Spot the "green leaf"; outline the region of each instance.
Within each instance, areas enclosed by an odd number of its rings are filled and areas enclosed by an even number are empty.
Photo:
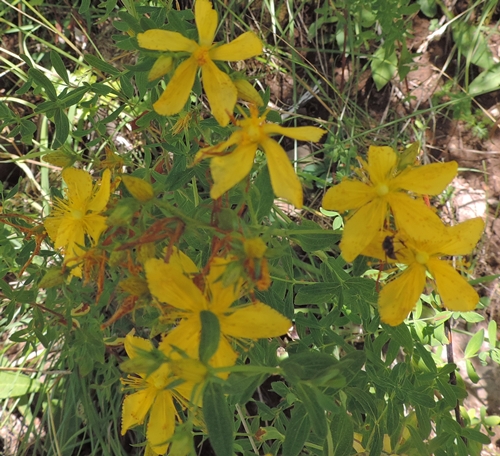
[[[434,18],[437,12],[437,9],[436,0],[418,0],[418,2],[420,6],[421,11],[429,18]]]
[[[69,121],[67,116],[62,109],[57,109],[54,116],[54,123],[56,128],[54,140],[52,146],[53,149],[56,149],[62,146],[66,141],[68,137],[70,129]]]
[[[476,333],[470,340],[467,345],[464,352],[464,358],[470,358],[476,356],[483,343],[484,339],[484,329],[482,329]]]
[[[462,435],[467,438],[467,439],[476,441],[481,443],[485,445],[489,445],[491,443],[491,439],[486,435],[477,430],[469,428],[463,428],[462,431]]]
[[[76,104],[81,100],[88,90],[88,86],[84,86],[70,91],[60,96],[60,100],[62,108],[67,108]]]
[[[333,442],[333,454],[336,456],[347,456],[352,453],[354,434],[353,429],[352,418],[347,413],[345,409],[342,409],[332,420],[330,428]]]
[[[51,81],[40,71],[31,67],[28,71],[28,75],[37,85],[42,87],[45,91],[49,99],[54,102],[57,101],[57,94],[55,89]]]
[[[415,428],[414,426],[408,424],[407,428],[410,432],[411,437],[410,438],[412,443],[412,447],[417,451],[414,453],[422,456],[429,455],[429,452],[427,448],[424,444],[422,438],[419,433]]]
[[[314,222],[303,220],[301,225],[294,224],[290,226],[289,235],[290,239],[298,243],[303,250],[307,252],[311,252],[328,249],[337,244],[340,239],[340,232],[331,230],[325,230],[321,228]]]
[[[101,71],[109,74],[113,76],[118,76],[120,73],[120,71],[108,63],[91,54],[86,54],[84,58],[86,62],[95,68]]]
[[[497,324],[495,320],[491,320],[488,325],[488,335],[490,348],[493,349],[496,347],[497,335]]]
[[[50,53],[50,58],[52,65],[57,73],[66,84],[69,85],[70,83],[67,71],[62,59],[59,54],[59,53],[54,50],[53,49]]]
[[[220,332],[220,325],[218,317],[212,312],[208,310],[204,310],[200,312],[201,332],[199,348],[199,357],[202,362],[207,363],[217,351],[221,335]]]
[[[234,442],[233,429],[233,418],[226,401],[221,385],[210,381],[206,386],[203,395],[203,414],[208,433],[209,438],[211,445],[217,456],[233,456],[233,446]]]
[[[20,130],[21,140],[24,144],[31,145],[34,135],[37,130],[37,126],[35,125],[33,121],[26,119],[21,119],[20,126]]]
[[[80,13],[78,14],[83,14],[87,13],[90,7],[90,0],[81,0],[81,4],[78,11]]]
[[[397,57],[394,51],[387,56],[385,47],[379,47],[372,57],[371,64],[372,77],[378,90],[381,90],[393,77],[397,69]]]
[[[480,74],[469,84],[469,89],[468,91],[471,96],[475,96],[491,92],[500,89],[500,63],[497,63]]]
[[[325,439],[328,431],[327,422],[324,409],[319,403],[313,388],[303,383],[296,384],[296,391],[297,395],[302,402],[306,409],[310,420],[312,431],[318,438]]]
[[[472,383],[477,384],[480,379],[472,363],[469,359],[466,359],[466,366],[467,374]]]
[[[42,385],[38,379],[33,379],[26,375],[19,372],[6,372],[0,371],[0,399],[6,399],[14,397],[19,397],[29,393],[38,391]]]
[[[360,406],[358,410],[362,413],[369,414],[371,418],[378,418],[378,413],[376,404],[372,395],[361,389],[356,387],[348,387],[343,390],[349,397],[352,401],[356,402]]]
[[[286,429],[284,441],[281,454],[289,456],[296,456],[300,454],[309,435],[311,426],[309,417],[304,406],[298,403],[293,409],[291,418]]]
[[[452,24],[452,28],[454,40],[461,54],[470,62],[484,69],[489,69],[495,65],[489,45],[480,28],[479,28],[464,21],[454,21]]]

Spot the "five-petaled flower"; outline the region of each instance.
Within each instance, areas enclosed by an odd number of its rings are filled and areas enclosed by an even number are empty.
[[[177,32],[158,29],[153,29],[138,34],[137,38],[140,47],[151,50],[188,53],[189,57],[177,67],[163,94],[154,105],[155,111],[163,115],[172,115],[180,112],[188,100],[196,75],[198,68],[201,68],[203,86],[208,98],[212,113],[220,125],[224,126],[228,124],[237,99],[237,89],[229,76],[218,68],[214,61],[235,61],[247,59],[262,53],[263,47],[261,40],[252,32],[246,32],[233,41],[219,46],[213,43],[218,23],[218,17],[209,0],[197,0],[194,9],[195,19],[199,38],[197,42],[188,38]]]
[[[427,271],[433,277],[437,291],[441,297],[444,306],[451,310],[458,311],[469,311],[474,309],[479,300],[479,296],[471,285],[447,261],[440,259],[441,256],[464,255],[470,254],[482,235],[484,228],[484,221],[480,218],[475,218],[451,227],[444,227],[445,235],[436,235],[434,239],[419,241],[401,233],[394,235],[388,231],[381,231],[361,253],[390,263],[407,264],[406,269],[392,281],[383,287],[379,295],[378,303],[381,320],[385,323],[394,326],[403,322],[418,300],[425,286]],[[384,239],[388,236],[393,237],[393,243],[395,247],[394,259],[388,258],[383,248]]]
[[[272,185],[275,195],[290,201],[296,208],[301,208],[303,204],[303,195],[301,183],[281,145],[269,136],[279,134],[298,140],[317,142],[325,132],[320,128],[311,126],[295,127],[283,127],[266,121],[267,112],[259,117],[257,108],[250,104],[250,116],[237,121],[237,130],[225,141],[217,145],[205,148],[199,151],[195,158],[195,163],[205,158],[211,158],[210,166],[214,184],[209,195],[214,199],[218,198],[242,180],[250,173],[257,149],[261,147],[266,155]],[[236,145],[235,149],[230,152],[226,150]]]
[[[423,241],[444,235],[444,226],[438,216],[428,208],[422,199],[414,199],[408,192],[423,195],[436,195],[442,192],[457,173],[458,166],[456,162],[438,163],[414,167],[410,166],[401,171],[397,168],[398,160],[397,153],[390,147],[369,146],[367,162],[360,160],[362,164],[363,181],[347,179],[327,191],[322,204],[325,209],[343,212],[353,210],[346,222],[340,247],[345,261],[352,262],[375,237],[383,227],[388,217],[388,206],[390,207],[397,229],[406,233],[409,237],[418,241]]]
[[[100,236],[106,228],[106,218],[100,214],[106,207],[110,194],[110,172],[107,168],[103,174],[102,180],[99,189],[93,188],[90,174],[84,170],[73,168],[67,168],[62,171],[62,176],[67,186],[66,193],[66,199],[56,199],[51,215],[44,220],[44,225],[50,237],[54,242],[56,248],[60,248],[64,251],[66,263],[70,266],[75,265],[78,259],[84,253],[85,241],[85,234],[89,235],[94,245],[98,242]],[[81,268],[77,266],[72,268],[72,274],[81,278]]]
[[[225,287],[222,277],[229,264],[229,259],[217,258],[212,260],[209,273],[205,276],[203,292],[187,274],[196,273],[197,269],[185,254],[179,256],[173,255],[168,264],[161,260],[153,259],[147,261],[145,265],[146,276],[151,293],[161,302],[168,304],[172,307],[165,312],[172,321],[180,319],[177,326],[167,334],[160,344],[160,348],[167,350],[169,346],[182,350],[190,358],[198,358],[201,333],[201,312],[206,311],[212,312],[218,320],[220,328],[220,335],[217,350],[208,363],[215,367],[225,367],[234,365],[237,355],[230,343],[230,339],[253,339],[275,337],[286,333],[291,326],[290,320],[264,303],[258,301],[244,305],[232,306],[240,297],[243,286],[242,280]]]
[[[122,436],[129,429],[144,422],[149,411],[149,417],[146,435],[148,445],[157,454],[163,454],[168,450],[169,440],[174,435],[176,420],[176,410],[174,399],[182,405],[186,404],[185,398],[189,399],[196,385],[192,378],[183,379],[184,383],[179,385],[174,389],[169,388],[179,376],[175,375],[184,371],[178,369],[172,370],[170,363],[164,362],[150,375],[140,369],[136,376],[130,376],[126,379],[121,380],[125,388],[138,391],[126,396],[123,403],[122,416]],[[128,334],[125,340],[125,348],[130,360],[135,361],[137,366],[141,364],[140,359],[145,353],[152,352],[154,348],[151,341]],[[185,360],[190,363],[195,360]],[[149,364],[146,359],[144,365]]]

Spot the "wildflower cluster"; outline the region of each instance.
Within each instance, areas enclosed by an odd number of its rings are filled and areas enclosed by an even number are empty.
[[[394,264],[407,265],[400,275],[381,290],[378,303],[382,321],[391,325],[399,325],[414,307],[425,286],[427,273],[431,274],[444,305],[450,310],[469,311],[474,309],[479,300],[477,293],[450,264],[438,257],[470,254],[482,235],[484,223],[481,218],[472,219],[452,227],[445,226],[440,219],[424,200],[423,195],[439,195],[457,174],[458,164],[453,162],[424,165],[409,163],[405,166],[399,156],[391,147],[370,146],[367,161],[360,159],[361,167],[356,171],[360,179],[347,179],[327,191],[323,200],[323,208],[342,212],[349,211],[340,247],[345,260],[351,262],[361,254]]]
[[[97,128],[95,143],[69,151],[70,139],[87,134],[80,129],[44,156],[44,160],[61,170],[62,192],[54,188],[51,209],[37,225],[27,216],[0,216],[15,230],[33,238],[35,250],[26,264],[28,247],[19,254],[26,291],[37,281],[40,296],[33,298],[33,318],[25,332],[32,332],[46,347],[64,340],[68,355],[60,357],[79,384],[94,371],[106,372],[88,381],[97,396],[104,389],[110,402],[118,396],[121,421],[114,430],[118,438],[145,449],[145,455],[192,456],[196,434],[208,437],[215,454],[343,454],[399,448],[404,455],[431,420],[415,407],[433,408],[437,380],[412,369],[419,363],[408,362],[389,381],[388,367],[395,357],[382,366],[380,353],[370,356],[352,346],[353,328],[366,328],[366,339],[382,346],[388,342],[390,328],[381,325],[377,313],[368,303],[377,300],[374,282],[345,268],[361,254],[392,265],[399,273],[377,294],[380,319],[393,327],[403,322],[419,298],[430,275],[446,308],[463,312],[475,308],[479,295],[446,257],[471,254],[485,226],[480,218],[447,227],[428,203],[428,195],[439,195],[457,173],[457,162],[418,165],[415,155],[399,155],[389,147],[371,147],[354,175],[325,192],[322,208],[348,213],[340,246],[343,261],[335,252],[339,233],[324,229],[313,220],[320,213],[306,206],[300,177],[279,140],[284,137],[297,141],[320,142],[327,130],[309,125],[290,127],[275,123],[281,114],[268,108],[270,95],[257,91],[244,74],[235,72],[233,63],[262,55],[264,46],[257,34],[249,30],[227,43],[216,42],[219,18],[210,0],[195,0],[193,12],[125,2],[131,13],[121,13],[118,27],[127,33],[119,46],[139,53],[138,63],[120,73],[104,61],[96,66],[101,76],[108,70],[110,78],[82,85],[75,92],[46,90],[56,119],[73,98],[89,109],[97,98],[129,100],[130,133],[137,148],[124,153],[106,136],[101,148],[95,147],[106,128]],[[272,375],[269,389],[281,396],[273,410],[252,394]],[[249,416],[239,406],[253,400],[266,418]],[[29,82],[43,86],[46,77],[31,70]],[[26,303],[23,289],[5,314],[14,315],[16,300]],[[386,385],[404,385],[396,392],[382,390]],[[249,440],[239,447],[233,441],[242,435]],[[54,57],[55,72],[66,75]],[[408,391],[419,388],[416,402]],[[391,411],[382,399],[391,395]],[[294,210],[275,201],[283,198]],[[440,410],[449,418],[449,407]],[[376,380],[369,377],[379,368]]]

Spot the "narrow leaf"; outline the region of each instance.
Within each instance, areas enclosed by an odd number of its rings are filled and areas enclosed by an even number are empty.
[[[282,452],[283,455],[292,456],[296,456],[300,454],[303,448],[309,434],[311,426],[308,414],[306,412],[305,408],[301,405],[297,405],[292,412],[292,416],[286,429]]]
[[[65,83],[69,85],[70,83],[67,71],[62,59],[59,54],[54,50],[53,49],[50,53],[50,58],[52,65],[57,73]]]
[[[464,352],[464,358],[470,358],[476,356],[484,340],[484,329],[482,329],[476,333],[470,340],[468,343]]]
[[[203,414],[208,433],[209,438],[211,445],[217,456],[233,456],[233,446],[234,442],[233,429],[233,419],[226,401],[221,385],[217,383],[210,382],[206,385],[203,396]]]

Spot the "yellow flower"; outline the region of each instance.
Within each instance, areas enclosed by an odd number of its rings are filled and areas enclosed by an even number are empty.
[[[413,239],[426,240],[443,234],[444,227],[438,216],[433,213],[421,199],[414,199],[406,193],[433,195],[441,193],[457,173],[458,166],[456,162],[440,163],[414,167],[408,167],[401,172],[397,170],[398,156],[393,148],[370,146],[367,163],[362,160],[362,171],[367,175],[362,182],[348,178],[327,191],[322,204],[325,209],[343,212],[350,210],[356,211],[346,220],[342,241],[340,245],[343,258],[349,262],[353,261],[372,240],[383,227],[388,215],[388,205],[391,209],[397,229],[404,231]]]
[[[218,68],[213,61],[235,61],[247,59],[262,53],[263,45],[259,38],[252,32],[246,32],[230,43],[218,46],[213,43],[218,23],[218,17],[209,0],[197,0],[194,9],[195,20],[199,38],[197,42],[187,38],[177,32],[158,29],[149,30],[137,35],[139,46],[146,49],[171,52],[184,52],[191,55],[178,66],[160,99],[153,105],[156,112],[162,115],[172,115],[180,112],[188,100],[196,75],[198,68],[201,68],[203,86],[206,93],[214,116],[220,125],[224,126],[228,124],[237,99],[237,90],[229,76]]]
[[[392,239],[394,247],[394,258],[388,258],[382,246],[387,236],[393,236],[389,231],[380,232],[373,241],[362,253],[367,256],[373,257],[392,263],[406,264],[407,268],[395,279],[384,286],[379,295],[378,305],[381,318],[383,322],[393,326],[400,324],[416,304],[425,286],[426,280],[426,272],[430,273],[435,282],[437,291],[441,296],[444,306],[451,310],[458,311],[469,311],[474,309],[479,300],[479,296],[470,284],[446,261],[439,258],[440,256],[465,255],[470,254],[482,235],[484,228],[484,221],[480,218],[475,218],[451,227],[445,227],[445,236],[437,236],[433,239],[424,241],[415,240],[404,234],[395,235]]]
[[[246,305],[232,306],[239,298],[242,290],[242,280],[228,287],[224,287],[221,277],[228,266],[228,259],[216,258],[212,261],[209,274],[205,277],[205,285],[203,293],[185,273],[196,271],[196,266],[184,255],[175,260],[173,255],[170,263],[166,264],[162,260],[152,259],[145,264],[146,275],[151,293],[160,301],[171,305],[176,310],[169,310],[169,315],[172,321],[180,318],[178,325],[161,341],[160,348],[166,350],[170,347],[176,347],[186,353],[191,358],[198,358],[201,329],[201,312],[210,311],[217,317],[220,328],[220,336],[217,350],[210,360],[210,364],[215,367],[233,366],[238,355],[230,345],[230,339],[253,339],[273,337],[285,334],[292,323],[277,311],[261,302],[254,302]]]
[[[266,121],[267,112],[259,117],[257,107],[250,105],[250,116],[237,121],[238,129],[232,134],[228,140],[217,145],[203,149],[195,156],[195,163],[205,158],[211,158],[210,166],[214,184],[209,195],[214,199],[218,198],[247,176],[251,170],[257,149],[261,147],[266,154],[272,186],[276,196],[286,199],[299,209],[303,204],[303,196],[301,184],[283,148],[269,135],[280,134],[298,140],[318,142],[325,132],[320,128],[311,126],[297,127],[283,127]],[[225,150],[235,145],[237,147],[230,153]]]
[[[126,389],[133,389],[138,390],[124,398],[122,413],[122,436],[129,429],[144,422],[149,411],[149,417],[146,435],[148,446],[157,454],[163,454],[168,450],[169,440],[174,435],[176,420],[176,411],[174,403],[174,397],[179,402],[184,402],[177,392],[189,399],[195,385],[191,378],[186,378],[184,383],[178,386],[173,390],[168,387],[176,379],[169,362],[164,362],[150,376],[143,372],[137,372],[138,376],[130,376],[122,381]],[[145,358],[143,353],[154,351],[151,341],[128,334],[125,339],[125,348],[130,359],[135,361],[137,366],[141,365],[140,358],[144,357],[144,366],[151,365],[150,360]],[[196,361],[184,360],[189,368],[183,370],[190,373],[190,366]],[[175,373],[184,372],[177,368]]]
[[[66,199],[57,199],[55,203],[50,216],[45,219],[44,225],[56,248],[63,249],[67,263],[72,263],[84,253],[85,241],[85,234],[89,235],[92,240],[93,245],[97,244],[100,236],[106,228],[106,218],[100,214],[106,207],[110,194],[110,172],[107,168],[103,174],[102,181],[99,189],[92,187],[92,180],[90,174],[84,170],[72,168],[67,168],[62,171],[62,176],[67,186],[66,193]],[[81,270],[79,266],[71,270],[74,275],[81,277]]]

